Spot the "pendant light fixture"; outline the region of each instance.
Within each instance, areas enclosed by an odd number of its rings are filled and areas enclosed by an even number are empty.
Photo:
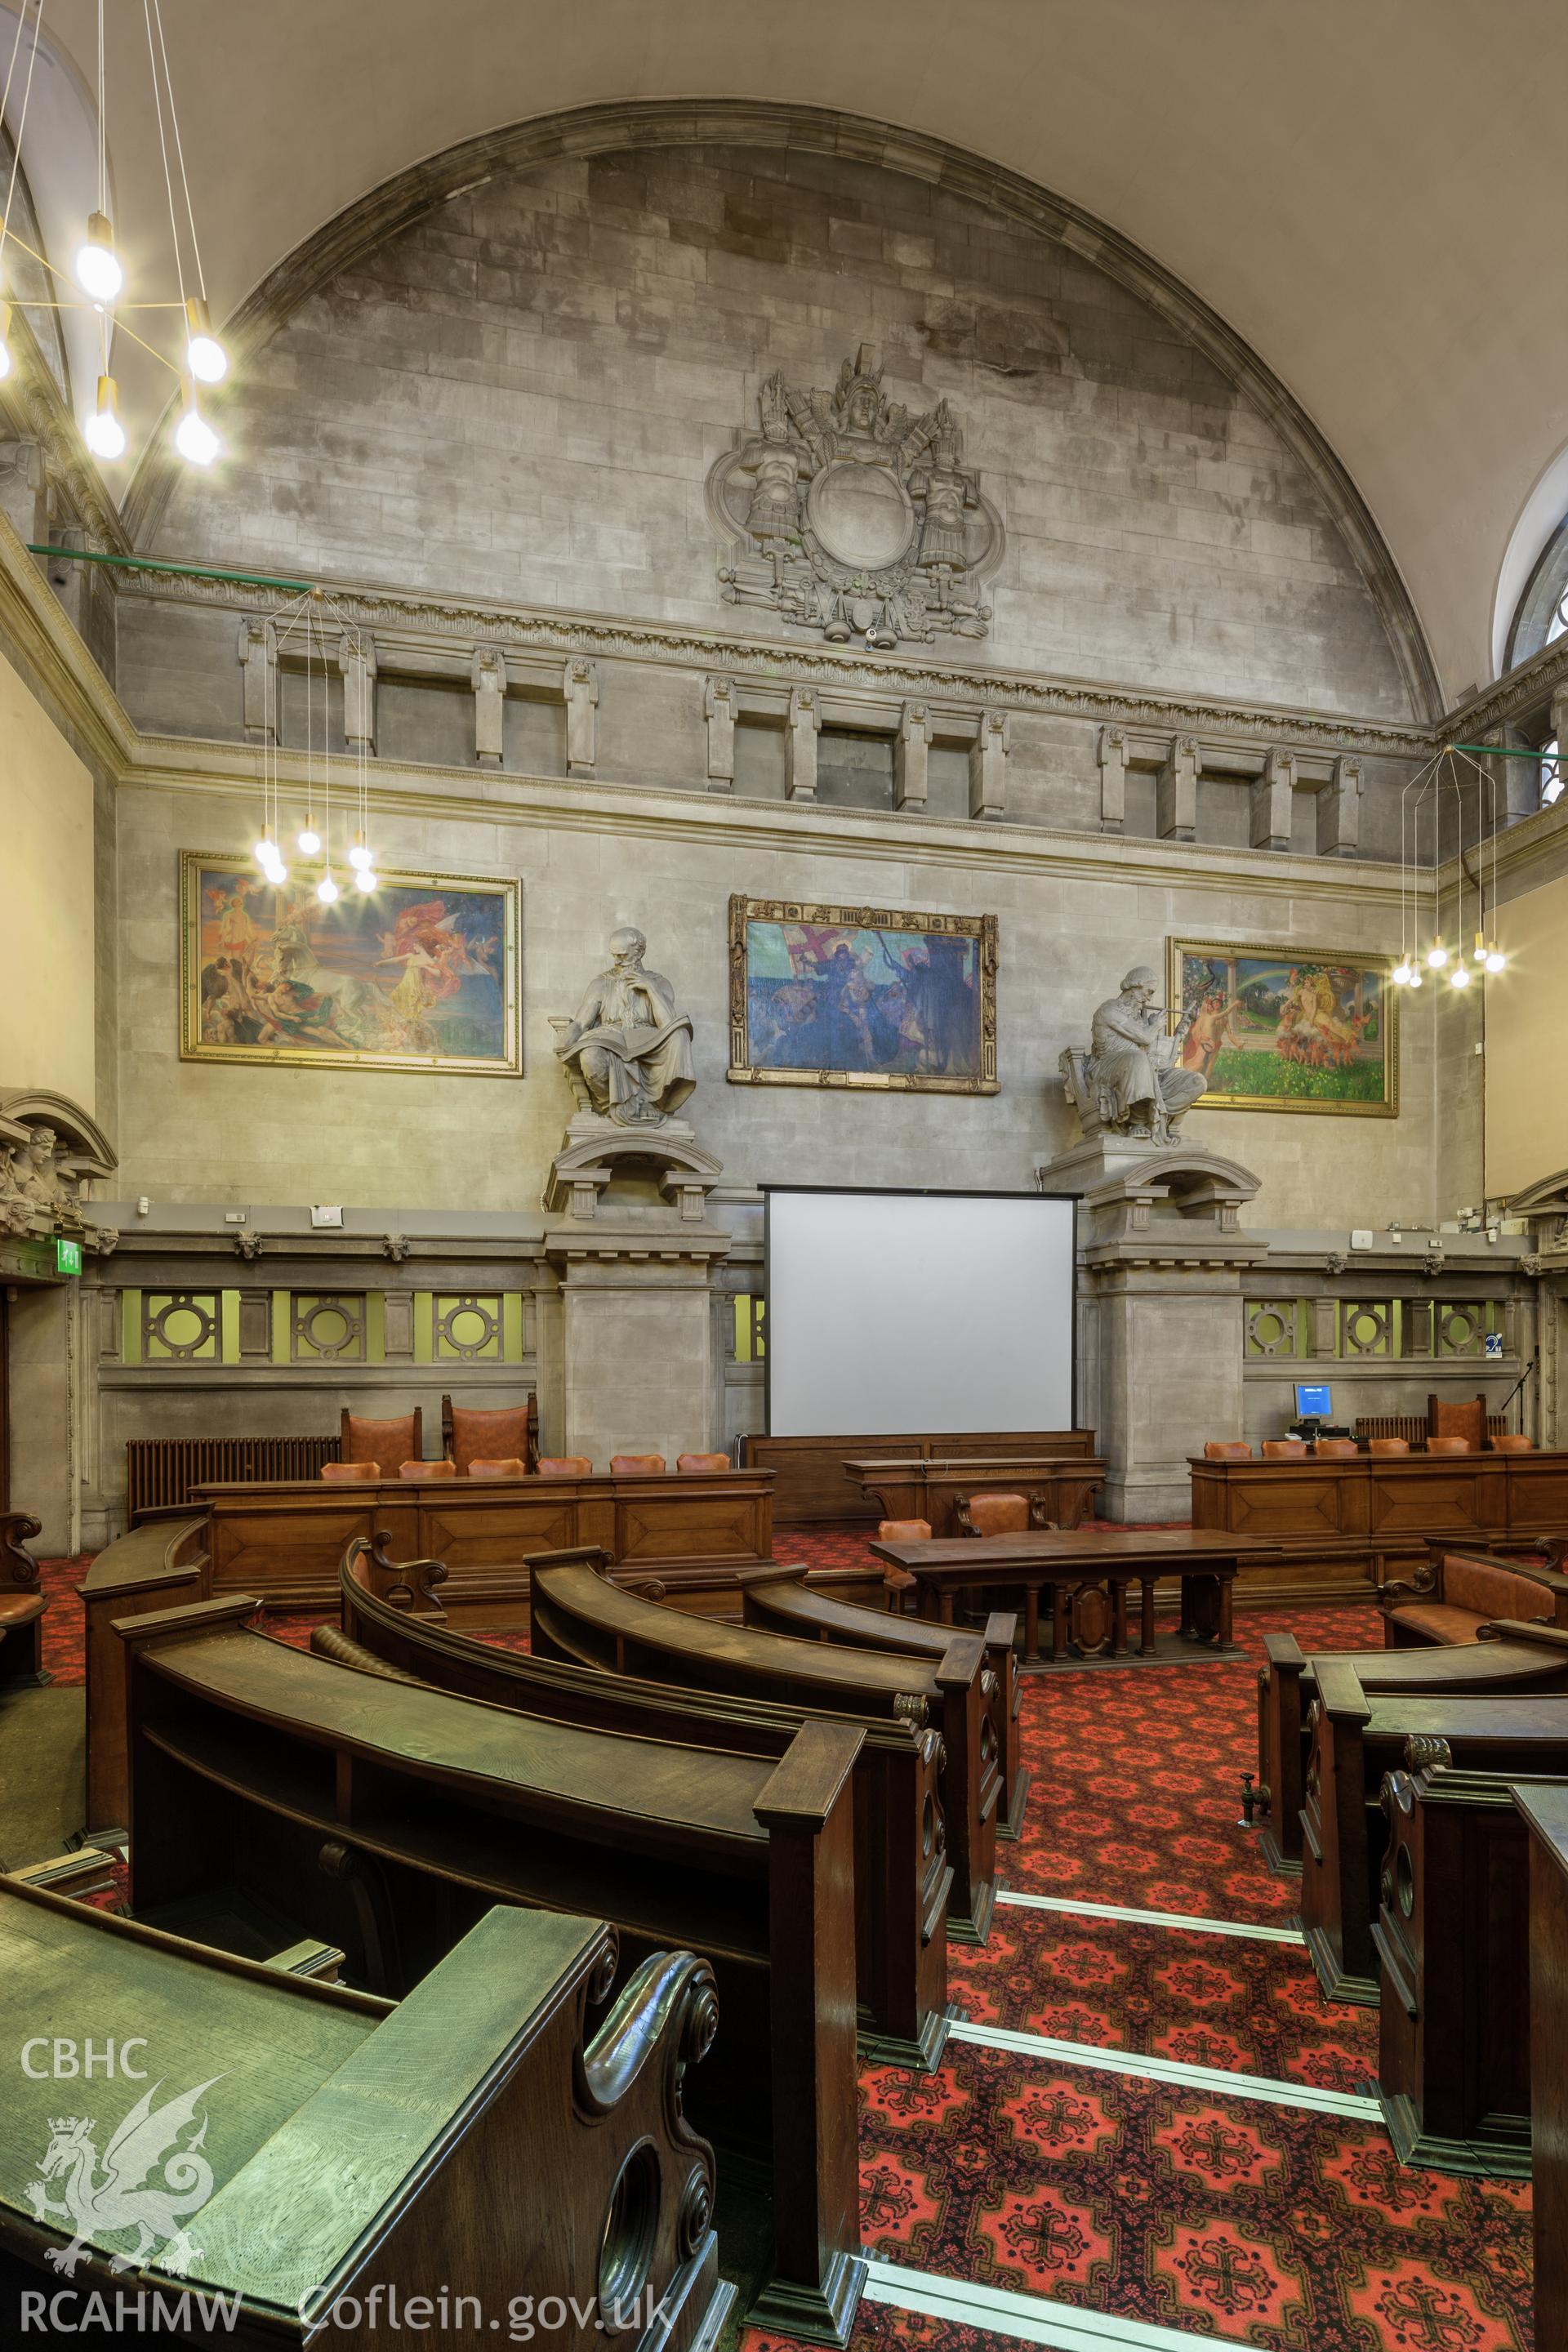
[[[1401,941],[1399,960],[1390,974],[1395,986],[1418,990],[1426,974],[1446,978],[1449,988],[1462,992],[1482,975],[1497,976],[1507,969],[1507,956],[1495,940],[1497,835],[1496,783],[1487,761],[1493,747],[1447,745],[1413,777],[1402,794],[1400,865]],[[1443,928],[1443,817],[1446,808],[1452,813],[1454,854],[1458,872],[1455,913],[1456,945],[1451,946]],[[1423,838],[1429,828],[1433,929],[1422,945]],[[1473,894],[1473,947],[1468,954],[1464,944],[1468,898]],[[1468,859],[1467,803],[1473,805],[1473,871]]]
[[[191,465],[205,468],[220,455],[220,439],[200,407],[197,387],[218,384],[228,373],[228,356],[213,331],[159,0],[142,0],[168,211],[178,300],[122,301],[127,281],[110,210],[107,153],[107,79],[104,0],[97,0],[97,180],[94,204],[74,250],[69,278],[19,236],[11,222],[34,69],[46,0],[22,0],[0,104],[0,120],[10,131],[12,159],[5,211],[0,220],[0,379],[9,373],[15,360],[6,340],[13,311],[3,297],[5,252],[8,240],[28,255],[62,289],[55,299],[27,302],[33,309],[90,310],[98,315],[100,360],[94,408],[82,421],[83,441],[97,458],[111,463],[124,455],[128,440],[118,414],[118,390],[110,366],[110,341],[121,331],[177,378],[182,394],[171,437],[181,456]],[[126,322],[130,315],[177,311],[183,331],[177,354],[172,358]],[[15,123],[9,107],[30,12],[32,38]]]
[[[303,593],[278,622],[275,660],[268,665],[266,700],[266,746],[261,756],[262,822],[252,855],[265,879],[275,888],[283,888],[289,873],[278,844],[283,833],[279,681],[287,665],[302,671],[304,681],[304,814],[294,838],[302,857],[325,856],[321,871],[300,877],[296,887],[327,908],[340,901],[347,883],[335,871],[329,685],[332,669],[343,652],[363,654],[362,632],[324,590]],[[342,856],[356,892],[368,897],[380,884],[369,839],[368,744],[356,736],[352,837]],[[328,637],[328,618],[335,625],[335,643]],[[345,818],[338,840],[350,829]]]

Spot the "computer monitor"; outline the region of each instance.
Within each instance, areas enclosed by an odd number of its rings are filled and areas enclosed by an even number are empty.
[[[1296,1382],[1295,1387],[1296,1412],[1298,1419],[1331,1419],[1332,1412],[1331,1388],[1328,1383]]]

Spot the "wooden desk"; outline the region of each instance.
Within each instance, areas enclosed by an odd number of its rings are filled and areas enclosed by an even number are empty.
[[[873,1519],[883,1515],[845,1475],[846,1457],[873,1458],[880,1462],[982,1454],[992,1460],[1036,1459],[1095,1454],[1094,1432],[1069,1430],[995,1433],[914,1433],[784,1436],[749,1434],[743,1441],[745,1465],[775,1473],[774,1517],[779,1524]]]
[[[205,2085],[180,2133],[197,2193],[171,2200],[200,2252],[188,2285],[238,2303],[234,2325],[203,2327],[194,2301],[176,2341],[245,2347],[345,2347],[349,2337],[325,2315],[341,2294],[436,2298],[448,2283],[499,2314],[515,2294],[574,2295],[584,2317],[557,2339],[574,2352],[607,2339],[596,2326],[600,2251],[623,2165],[646,2165],[658,2208],[650,2281],[676,2305],[673,2342],[682,2346],[722,2320],[733,2294],[717,2279],[715,2240],[704,2219],[683,2249],[677,2222],[697,2186],[711,2203],[713,2157],[679,2123],[679,2066],[701,2055],[700,2011],[712,2000],[712,1973],[689,1954],[660,1953],[633,1977],[596,2033],[584,2040],[584,2007],[614,1971],[615,1939],[598,1921],[491,1908],[402,2003],[300,1979],[0,1878],[0,2032],[13,2054],[45,2029],[79,2048],[140,2037],[145,2082],[95,2080],[88,2101],[97,2154],[144,2090],[156,2110]],[[171,2242],[158,2232],[123,2275],[110,2269],[145,2242],[136,2227],[87,2223],[81,2263],[67,2277],[45,2263],[72,2238],[62,2168],[47,2183],[37,2169],[62,2110],[82,2104],[44,2068],[26,2074],[14,2054],[0,2115],[0,2246],[36,2276],[31,2290],[87,2295],[158,2292],[171,2309],[184,2281],[166,2267]],[[144,2186],[165,2187],[160,2151]],[[16,2310],[4,2335],[25,2341]],[[39,2217],[28,2186],[52,2200]]]
[[[1568,2343],[1568,1790],[1521,1787],[1514,1800],[1530,1830],[1530,2023],[1534,2263],[1534,2340],[1541,2352]]]
[[[774,2240],[772,2277],[752,2314],[755,2324],[844,2344],[863,2280],[856,2189],[852,1774],[862,1735],[842,1722],[803,1725],[782,1760],[707,1750],[532,1720],[418,1685],[358,1673],[239,1628],[254,1602],[240,1595],[129,1622],[132,1903],[142,1916],[242,1890],[341,1948],[362,1981],[395,1992],[416,1986],[495,1901],[552,1913],[597,1912],[621,1928],[627,1960],[672,1946],[702,1954],[716,1977],[721,2042],[690,2084],[691,2122],[721,2145],[721,2161],[770,2170]]]
[[[1025,1494],[1029,1503],[1033,1526],[1076,1528],[1088,1512],[1104,1476],[1105,1463],[1091,1455],[1017,1457],[968,1455],[910,1461],[883,1458],[847,1459],[843,1465],[847,1477],[879,1506],[881,1516],[892,1519],[922,1518],[931,1526],[933,1538],[965,1535],[965,1512],[969,1498],[977,1492],[1002,1490]]]
[[[1154,1589],[1161,1579],[1179,1575],[1182,1584],[1181,1633],[1228,1647],[1231,1635],[1231,1589],[1239,1561],[1268,1548],[1254,1539],[1192,1530],[1131,1529],[1123,1530],[1046,1530],[976,1538],[872,1542],[872,1552],[916,1576],[921,1616],[952,1624],[956,1593],[988,1589],[1015,1591],[1023,1594],[1025,1663],[1039,1664],[1040,1595],[1050,1594],[1050,1663],[1070,1644],[1078,1655],[1116,1656],[1127,1647],[1127,1588],[1141,1585],[1140,1652],[1148,1655],[1154,1645]]]
[[[1190,1460],[1194,1526],[1307,1541],[1318,1537],[1359,1539],[1366,1543],[1458,1534],[1521,1538],[1568,1530],[1568,1451],[1428,1455],[1423,1454],[1280,1460]]]

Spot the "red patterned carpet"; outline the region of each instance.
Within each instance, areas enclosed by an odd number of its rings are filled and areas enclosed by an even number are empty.
[[[954,2040],[936,2075],[868,2067],[860,2084],[862,2228],[867,2252],[907,2272],[1026,2300],[975,2309],[973,2326],[898,2306],[908,2281],[873,2274],[851,2351],[994,2352],[1017,2341],[1049,2342],[1053,2305],[1270,2352],[1532,2352],[1529,2185],[1458,2180],[1399,2167],[1375,2122],[1221,2093],[1214,2085],[1096,2070],[1053,2050],[999,2050]],[[1238,1817],[1241,1773],[1256,1765],[1254,1696],[1263,1632],[1289,1627],[1308,1651],[1378,1645],[1374,1612],[1327,1610],[1237,1614],[1238,1661],[1033,1675],[1024,1682],[1023,1743],[1035,1779],[1022,1839],[1002,1848],[1005,1891],[1256,1926],[1287,1927],[1297,1906],[1297,1882],[1270,1874]],[[1300,1945],[1001,1903],[985,1948],[952,1949],[950,1991],[961,2016],[975,2025],[1340,2094],[1363,2091],[1375,2065],[1376,2013],[1325,2002]],[[58,1602],[46,1623],[46,1661],[61,1682],[80,1681],[79,1615],[69,1594],[86,1562],[54,1562],[43,1572]],[[858,1530],[784,1531],[778,1551],[816,1566],[864,1560]],[[790,2340],[751,2328],[742,2352],[795,2352]],[[314,1619],[272,1620],[277,1637],[304,1645]]]

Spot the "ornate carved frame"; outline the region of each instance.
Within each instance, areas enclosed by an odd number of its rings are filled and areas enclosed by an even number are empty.
[[[997,1093],[995,978],[998,961],[998,920],[994,915],[968,916],[781,900],[758,900],[738,893],[731,898],[729,922],[731,1058],[726,1076],[730,1083],[832,1087],[858,1090],[987,1095]],[[980,1076],[970,1077],[764,1067],[753,1065],[750,1055],[747,926],[752,920],[789,923],[805,922],[866,929],[913,932],[973,940],[976,942],[980,1001]]]
[[[1397,1118],[1399,1109],[1399,992],[1390,981],[1394,958],[1365,950],[1322,949],[1296,942],[1284,943],[1167,938],[1167,993],[1170,1026],[1173,1031],[1178,1014],[1183,954],[1261,957],[1304,964],[1335,964],[1377,974],[1381,981],[1380,1002],[1384,1031],[1384,1097],[1376,1103],[1336,1102],[1322,1098],[1280,1097],[1236,1097],[1205,1093],[1194,1108],[1203,1110],[1265,1111],[1342,1116]]]

